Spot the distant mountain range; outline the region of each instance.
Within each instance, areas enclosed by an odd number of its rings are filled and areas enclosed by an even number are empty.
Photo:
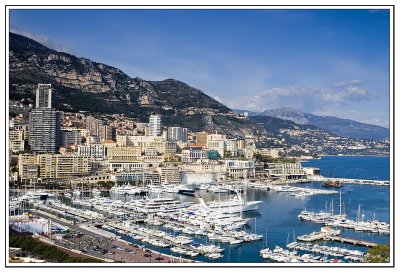
[[[389,139],[389,129],[380,126],[368,124],[346,119],[330,116],[320,116],[307,113],[292,108],[285,107],[271,110],[267,110],[263,112],[257,112],[235,109],[233,111],[239,114],[246,112],[251,116],[268,116],[291,121],[300,125],[313,125],[339,136],[346,137],[366,139],[377,140],[384,140]]]

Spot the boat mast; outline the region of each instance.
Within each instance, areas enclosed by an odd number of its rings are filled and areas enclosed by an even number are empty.
[[[339,214],[341,217],[342,213],[342,203],[341,194],[341,190],[339,191],[340,195],[339,208],[340,211]]]

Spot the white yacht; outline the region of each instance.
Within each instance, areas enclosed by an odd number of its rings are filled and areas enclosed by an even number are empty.
[[[188,203],[182,204],[179,200],[175,200],[172,198],[166,197],[162,198],[158,196],[157,198],[150,198],[139,200],[135,200],[131,202],[135,204],[135,209],[139,212],[148,213],[167,212],[180,210],[188,206],[193,203]]]
[[[234,197],[226,201],[224,201],[218,202],[214,201],[206,203],[202,198],[199,198],[199,202],[200,202],[198,206],[204,211],[212,211],[222,213],[238,213],[246,211],[257,210],[258,210],[259,206],[259,204],[263,202],[261,201],[247,201],[249,202],[244,201],[239,193]]]

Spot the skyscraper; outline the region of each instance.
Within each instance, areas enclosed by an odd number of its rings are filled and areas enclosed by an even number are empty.
[[[31,111],[29,115],[29,137],[28,141],[32,151],[40,153],[55,153],[60,145],[60,113],[53,108],[51,108],[52,98],[52,90],[50,84],[39,84],[36,93],[36,108]]]
[[[52,108],[52,93],[51,84],[40,84],[39,82],[38,87],[36,90],[36,101],[35,108]]]
[[[149,135],[152,136],[160,136],[161,134],[161,115],[157,114],[153,114],[155,115],[150,115],[149,122]]]

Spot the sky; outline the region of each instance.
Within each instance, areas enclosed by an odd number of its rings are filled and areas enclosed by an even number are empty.
[[[334,116],[389,127],[390,82],[389,75],[390,15],[387,10],[347,9],[317,9],[297,10],[293,9],[223,10],[77,10],[40,10],[14,9],[9,12],[10,31],[30,37],[51,48],[117,67],[130,76],[151,80],[177,79],[199,89],[233,109],[242,109],[259,112],[280,107],[290,107],[313,114]]]

